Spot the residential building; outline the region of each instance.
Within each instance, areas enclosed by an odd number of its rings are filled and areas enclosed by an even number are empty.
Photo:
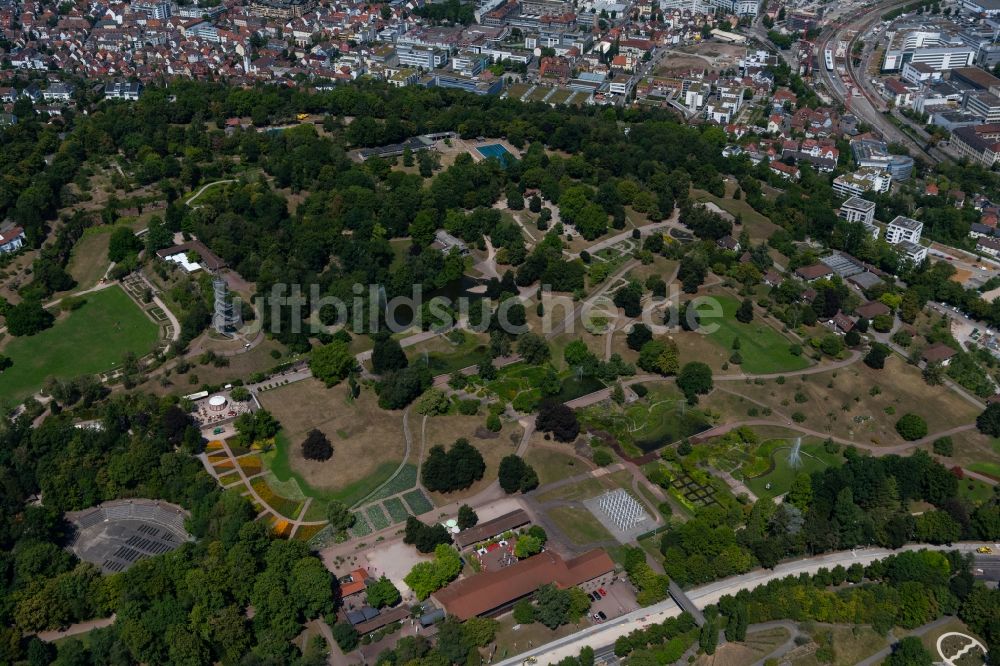
[[[903,216],[896,216],[889,224],[887,228],[885,237],[887,242],[891,244],[897,244],[902,242],[919,243],[921,237],[923,224],[919,221]]]
[[[106,99],[122,99],[132,101],[138,100],[144,87],[142,83],[138,82],[115,81],[106,85],[104,91],[104,95]]]
[[[930,364],[936,363],[945,366],[949,365],[953,357],[957,355],[957,351],[941,342],[937,342],[925,348],[921,354],[921,358],[925,363]]]
[[[834,192],[841,196],[859,196],[867,192],[886,193],[890,188],[892,177],[889,173],[875,168],[867,167],[852,173],[846,173],[836,177],[832,185]]]
[[[145,14],[147,18],[158,20],[167,20],[172,14],[172,6],[170,2],[147,2],[139,0],[132,3],[131,7],[134,12],[138,13]]]
[[[798,167],[787,165],[782,162],[773,162],[768,166],[772,172],[787,180],[798,180],[800,177],[800,171]]]
[[[887,94],[895,107],[900,108],[910,107],[912,100],[912,91],[898,79],[894,78],[885,79],[884,86]]]
[[[10,253],[19,249],[24,245],[25,235],[23,228],[16,226],[0,232],[0,254]]]
[[[928,249],[922,245],[908,241],[902,241],[896,244],[896,249],[900,251],[904,257],[913,263],[918,264],[926,258],[928,253]]]
[[[994,258],[1000,257],[1000,239],[989,237],[978,237],[976,245],[976,251]]]
[[[45,101],[59,101],[66,102],[70,101],[74,90],[73,85],[58,81],[54,81],[49,84],[48,88],[42,91],[42,95]]]
[[[861,198],[857,196],[852,196],[843,203],[840,208],[838,213],[840,217],[852,223],[861,223],[872,235],[874,239],[878,238],[880,230],[874,223],[875,203]]]
[[[250,15],[285,20],[300,17],[312,10],[316,4],[316,0],[252,0],[249,6]]]
[[[886,315],[891,314],[891,309],[886,305],[879,301],[870,301],[854,309],[858,316],[868,320],[874,319],[874,317],[881,315]]]

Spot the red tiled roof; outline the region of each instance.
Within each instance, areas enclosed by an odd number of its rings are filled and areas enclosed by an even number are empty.
[[[455,582],[434,594],[434,599],[449,614],[463,621],[489,612],[531,594],[544,584],[552,583],[561,588],[570,588],[614,571],[615,564],[603,549],[596,549],[568,561],[551,551],[546,551],[499,570],[481,573]]]
[[[358,568],[350,573],[352,581],[341,584],[341,593],[342,597],[347,597],[365,590],[366,586],[365,582],[369,577],[367,570]]]

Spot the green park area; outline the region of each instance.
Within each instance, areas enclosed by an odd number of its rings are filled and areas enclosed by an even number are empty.
[[[426,362],[433,375],[447,374],[460,369],[476,365],[489,356],[488,349],[480,336],[458,330],[454,330],[445,335],[441,335],[407,348],[406,353],[411,363]]]
[[[778,437],[764,439],[750,429],[743,427],[707,441],[696,444],[682,460],[685,465],[693,465],[703,468],[708,467],[730,474],[736,479],[744,482],[758,497],[776,497],[788,491],[796,475],[803,472],[810,474],[832,466],[843,464],[842,447],[832,442],[824,442],[816,438]]]
[[[605,388],[604,384],[596,378],[579,376],[570,370],[557,371],[549,365],[539,366],[522,363],[516,363],[500,369],[495,379],[484,382],[477,378],[473,380],[481,385],[477,394],[483,396],[490,393],[505,401],[510,402],[514,408],[523,413],[534,412],[544,397],[542,387],[549,373],[554,372],[559,382],[559,392],[550,396],[556,401],[565,402]]]
[[[283,426],[272,445],[261,457],[267,472],[265,479],[277,495],[291,499],[312,498],[311,513],[320,512],[320,506],[334,498],[352,506],[387,481],[400,466],[405,449],[401,417],[391,416],[378,409],[376,396],[371,392],[363,392],[359,398],[350,400],[346,385],[338,385],[328,389],[316,380],[306,380],[264,392],[261,396],[262,403]],[[313,428],[322,432],[332,445],[333,455],[326,461],[307,460],[303,455],[301,443]]]
[[[12,359],[14,365],[0,374],[0,395],[7,399],[20,400],[41,388],[46,378],[52,376],[65,379],[87,374],[96,374],[113,370],[120,366],[126,354],[132,353],[140,357],[151,351],[158,338],[159,329],[117,285],[85,296],[83,305],[58,318],[53,326],[32,336],[14,338],[9,336],[7,343],[0,352]]]
[[[778,227],[770,219],[756,210],[743,199],[731,199],[735,187],[729,186],[727,197],[718,197],[704,190],[692,188],[691,193],[692,200],[699,203],[712,203],[735,218],[738,216],[742,220],[742,225],[750,235],[752,240],[766,240]],[[741,227],[737,227],[733,234],[735,236]]]
[[[582,409],[578,413],[583,429],[604,433],[616,440],[627,455],[639,456],[698,433],[710,427],[709,419],[703,412],[688,405],[686,400],[679,392],[669,387],[657,386],[650,389],[644,397],[627,405],[619,406],[596,405]]]
[[[708,337],[711,341],[726,350],[734,350],[734,340],[739,339],[739,353],[742,358],[741,369],[748,374],[761,374],[801,370],[809,366],[809,362],[804,356],[793,354],[790,349],[794,343],[758,317],[749,323],[745,324],[737,320],[735,315],[740,304],[735,298],[724,295],[714,294],[709,297],[719,302],[723,315],[717,319],[706,315],[713,308],[706,303],[698,308],[703,317],[701,323],[703,327],[712,327]]]
[[[832,466],[838,466],[844,462],[839,450],[827,449],[820,443],[802,443],[795,456],[795,440],[776,439],[764,442],[755,453],[759,461],[764,454],[768,463],[767,469],[761,474],[751,477],[744,474],[744,480],[748,487],[759,497],[776,497],[788,492],[796,476],[801,473],[811,474]]]

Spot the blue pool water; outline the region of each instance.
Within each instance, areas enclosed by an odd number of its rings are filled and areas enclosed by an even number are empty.
[[[486,159],[493,158],[499,160],[502,164],[506,166],[511,155],[503,145],[499,144],[490,144],[488,145],[480,146],[475,149]]]

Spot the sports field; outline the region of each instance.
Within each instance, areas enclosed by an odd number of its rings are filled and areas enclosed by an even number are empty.
[[[745,373],[758,374],[795,371],[808,367],[809,362],[805,357],[793,355],[789,350],[792,342],[766,323],[760,320],[759,314],[747,325],[736,320],[735,315],[739,305],[736,299],[725,295],[712,294],[710,298],[716,299],[722,307],[723,317],[716,319],[702,318],[702,326],[716,325],[716,329],[706,337],[725,350],[732,350],[734,339],[739,338],[740,342],[739,352],[743,360],[740,367]],[[708,307],[701,307],[698,312],[708,312]]]
[[[59,318],[52,327],[33,336],[16,338],[8,336],[8,342],[0,352],[13,359],[13,366],[0,374],[0,398],[20,400],[38,390],[48,376],[68,378],[112,370],[120,365],[127,352],[141,356],[149,352],[157,341],[159,329],[117,285],[85,296],[85,305]]]

